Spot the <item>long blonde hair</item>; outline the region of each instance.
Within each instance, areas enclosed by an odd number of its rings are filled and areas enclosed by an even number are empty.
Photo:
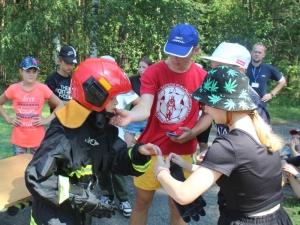
[[[269,125],[265,123],[265,122],[259,115],[256,110],[252,110],[250,111],[237,111],[239,112],[227,111],[226,117],[227,116],[226,126],[227,125],[228,126],[232,125],[233,121],[233,114],[236,113],[240,114],[243,113],[248,113],[250,117],[252,120],[254,127],[259,139],[262,144],[267,146],[267,147],[270,152],[274,152],[282,148],[282,142],[281,138],[274,133]]]

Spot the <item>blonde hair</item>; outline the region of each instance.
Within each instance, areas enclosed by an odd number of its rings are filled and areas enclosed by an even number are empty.
[[[266,145],[268,149],[270,152],[274,152],[282,148],[282,141],[280,137],[275,134],[271,129],[271,127],[267,124],[265,122],[259,115],[256,110],[250,110],[248,111],[241,111],[235,112],[231,111],[227,111],[226,115],[227,117],[226,125],[229,126],[233,124],[233,115],[234,113],[241,114],[248,113],[250,117],[251,118],[256,132],[261,143],[261,144]]]
[[[252,48],[253,51],[254,46],[262,46],[264,49],[265,54],[267,50],[267,49],[265,45],[261,42],[258,42],[254,44]]]

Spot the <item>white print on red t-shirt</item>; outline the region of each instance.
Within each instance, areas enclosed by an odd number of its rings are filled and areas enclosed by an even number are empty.
[[[189,93],[186,88],[180,85],[174,83],[170,83],[163,86],[158,90],[158,99],[156,109],[156,115],[159,120],[163,123],[168,124],[176,124],[181,122],[186,119],[190,112],[192,105],[192,100]]]

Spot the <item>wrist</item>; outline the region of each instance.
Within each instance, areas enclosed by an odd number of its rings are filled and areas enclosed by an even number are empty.
[[[300,173],[297,173],[294,177],[297,179],[299,179],[300,177]]]
[[[272,98],[276,97],[276,94],[275,94],[271,92],[270,93],[270,94]]]
[[[160,167],[155,174],[155,178],[158,179],[158,176],[160,172],[165,171],[169,173],[170,175],[170,170],[168,168],[164,167]]]

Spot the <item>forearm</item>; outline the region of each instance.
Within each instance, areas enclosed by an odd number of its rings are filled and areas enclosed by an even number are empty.
[[[295,157],[300,155],[297,151],[296,152],[295,146],[292,146],[290,147],[292,155]]]
[[[170,197],[171,197],[177,202],[180,204],[188,204],[189,202],[188,203],[184,202],[181,201],[179,197],[180,197],[180,193],[182,189],[181,187],[183,183],[180,181],[178,181],[171,176],[166,170],[161,170],[157,176],[157,180],[160,182],[164,189]]]
[[[298,181],[299,179],[294,178],[296,177],[290,176],[289,178],[289,182],[295,194],[299,199],[300,197],[300,183]]]
[[[195,125],[192,130],[192,132],[195,138],[198,134],[199,134],[203,132],[210,126],[213,121],[213,119],[209,114],[205,113],[203,113]]]
[[[137,122],[143,121],[143,120],[147,119],[150,115],[151,108],[154,100],[154,96],[149,94],[143,94],[140,99],[140,100],[137,105],[135,105],[131,111],[132,121]]]
[[[285,78],[283,78],[283,80],[277,84],[271,92],[271,93],[275,95],[278,94],[281,89],[285,86],[286,82]]]

